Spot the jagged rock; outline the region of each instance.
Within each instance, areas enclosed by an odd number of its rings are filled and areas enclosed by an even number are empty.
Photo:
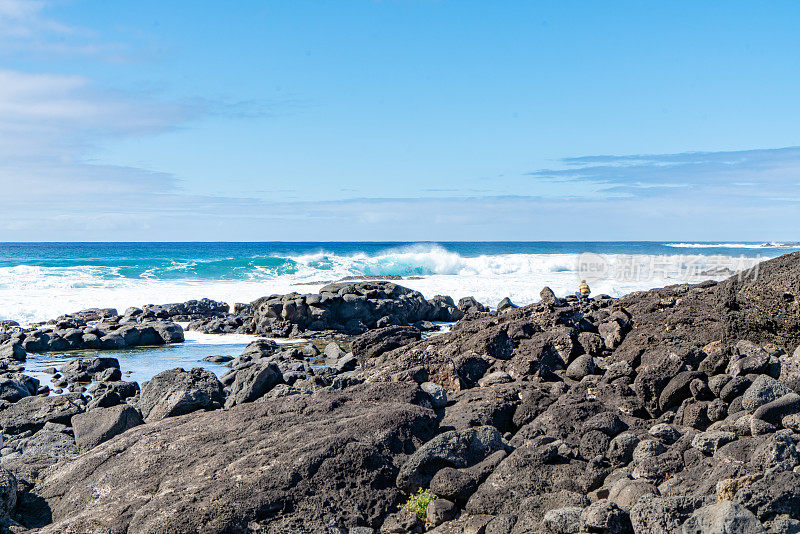
[[[753,412],[760,406],[766,404],[775,400],[790,392],[788,388],[781,384],[776,380],[766,375],[759,375],[746,390],[742,397],[742,407],[749,412]]]
[[[580,530],[580,519],[583,509],[579,507],[564,507],[546,512],[542,523],[549,533],[554,534],[577,534]]]
[[[500,450],[488,455],[485,459],[470,467],[458,469],[451,467],[445,467],[437,471],[433,476],[430,482],[430,490],[437,495],[454,501],[461,504],[465,503],[478,487],[507,455],[505,450]]]
[[[150,422],[173,416],[182,415],[198,410],[212,410],[221,407],[224,401],[224,395],[222,385],[213,373],[199,368],[195,368],[188,372],[180,368],[160,372],[142,385],[140,397],[137,405],[146,421]]]
[[[444,416],[439,424],[443,430],[463,430],[478,426],[490,425],[502,432],[510,431],[513,425],[512,419],[519,402],[519,390],[512,384],[486,388],[480,388],[472,389],[450,395]]]
[[[33,396],[24,398],[0,411],[0,426],[5,432],[15,434],[28,430],[36,431],[49,422],[65,424],[69,424],[71,418],[82,411],[81,394],[70,394],[61,396],[45,397]]]
[[[505,297],[497,306],[497,311],[502,312],[509,309],[514,309],[519,307],[511,301],[509,297]]]
[[[606,455],[611,463],[617,467],[626,465],[633,460],[633,454],[640,441],[638,437],[631,433],[622,433],[613,438],[610,443]]]
[[[468,296],[460,299],[456,307],[465,314],[478,313],[487,311],[487,308],[479,302],[472,296]]]
[[[13,373],[0,378],[0,399],[10,402],[16,402],[22,398],[37,394],[40,382],[36,379],[20,373]]]
[[[635,534],[661,534],[669,532],[679,532],[682,524],[698,509],[707,503],[702,497],[686,496],[660,497],[646,495],[630,508],[630,520]]]
[[[432,401],[432,408],[437,409],[441,408],[447,405],[448,400],[446,390],[438,384],[429,382],[420,383],[420,388],[430,396]]]
[[[496,428],[488,426],[444,432],[418,449],[401,468],[397,477],[397,486],[402,489],[411,490],[420,487],[427,487],[435,474],[444,467],[463,468],[470,467],[485,459],[489,455],[506,447],[499,432]]]
[[[734,502],[743,506],[752,512],[761,521],[768,520],[780,514],[784,514],[794,519],[800,519],[800,475],[791,471],[770,472],[760,479],[740,489],[735,495]]]
[[[800,293],[800,273],[797,268],[800,257],[800,253],[795,252],[762,263],[749,272],[745,272],[742,276],[734,276],[720,284],[718,292],[723,306],[722,318],[725,336],[730,340],[745,339],[764,344],[772,341],[783,347],[796,347],[800,342],[800,315],[797,304]]]
[[[627,513],[614,503],[606,500],[600,500],[593,503],[582,511],[580,518],[581,529],[590,532],[601,532],[609,534],[627,534],[633,532],[630,520]]]
[[[421,332],[414,327],[400,326],[391,326],[384,328],[374,330],[361,335],[352,342],[351,346],[354,356],[360,361],[366,361],[381,355],[386,352],[418,340],[421,338]]]
[[[283,381],[282,374],[277,365],[273,363],[261,362],[256,362],[250,366],[236,371],[233,382],[230,386],[227,398],[225,401],[225,407],[229,408],[235,405],[247,402],[251,402],[261,397],[276,385]]]
[[[728,501],[721,502],[705,506],[695,511],[684,524],[682,528],[682,534],[766,534],[766,530],[752,513],[741,505]]]
[[[453,519],[456,515],[458,510],[454,503],[445,499],[435,499],[429,503],[426,509],[426,514],[427,522],[433,526],[437,526],[442,523]]]
[[[0,522],[4,523],[8,523],[10,514],[16,509],[18,485],[16,477],[10,472],[4,468],[0,468]]]
[[[690,443],[692,447],[707,455],[713,455],[723,445],[737,438],[733,432],[717,431],[708,431],[696,434]]]

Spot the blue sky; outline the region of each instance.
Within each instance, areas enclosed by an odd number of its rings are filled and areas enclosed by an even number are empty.
[[[8,193],[0,206],[0,240],[799,240],[800,203],[800,5],[796,2],[493,2],[410,0],[212,2],[208,1],[134,2],[0,0],[0,186]]]

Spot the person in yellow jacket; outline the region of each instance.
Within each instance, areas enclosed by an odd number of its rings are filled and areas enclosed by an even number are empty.
[[[588,285],[585,280],[581,280],[578,290],[578,296],[580,300],[588,300],[591,291]]]

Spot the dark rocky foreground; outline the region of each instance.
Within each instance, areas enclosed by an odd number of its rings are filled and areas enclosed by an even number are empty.
[[[428,338],[408,323],[425,320],[422,306],[397,298],[412,293],[386,289],[352,300],[370,308],[390,295],[404,304],[392,309],[392,319],[387,324],[359,319],[367,330],[348,344],[280,346],[264,339],[250,345],[220,380],[202,369],[165,371],[143,385],[119,381],[118,364],[113,358],[76,361],[61,371],[65,376],[87,375],[96,381],[91,391],[60,396],[37,395],[38,383],[20,373],[7,373],[0,383],[0,424],[11,437],[2,450],[0,515],[14,532],[298,532],[363,533],[800,533],[800,252],[761,264],[755,277],[735,277],[722,283],[683,285],[636,293],[620,299],[601,298],[587,303],[560,301],[548,289],[542,291],[542,302],[501,312],[469,311],[448,333]],[[281,301],[281,320],[309,329],[305,314],[282,316],[299,297],[262,300],[253,314],[276,310]],[[424,521],[402,507],[409,494],[422,488],[439,496],[426,507]]]

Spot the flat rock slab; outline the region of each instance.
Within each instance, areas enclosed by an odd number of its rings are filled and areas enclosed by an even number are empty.
[[[106,408],[100,408],[76,415],[72,418],[72,422],[77,446],[83,451],[90,449],[129,429],[144,423],[141,415],[134,407],[127,405],[118,405]]]
[[[432,437],[436,426],[434,411],[415,405],[426,397],[416,386],[386,384],[348,388],[347,393],[324,391],[311,396],[291,396],[240,405],[228,410],[199,412],[138,426],[51,470],[38,481],[32,493],[46,501],[54,522],[40,531],[46,533],[107,531],[147,533],[244,532],[254,519],[271,532],[325,532],[328,525],[379,527],[379,520],[400,505],[404,496],[394,485],[399,466],[415,448]]]

